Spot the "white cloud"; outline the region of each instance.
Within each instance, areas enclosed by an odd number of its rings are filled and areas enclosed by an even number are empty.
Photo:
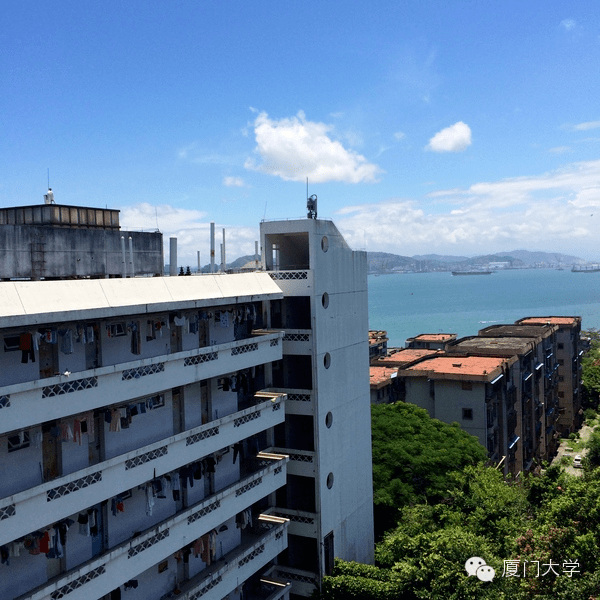
[[[178,237],[178,266],[197,266],[197,251],[201,251],[201,261],[202,265],[210,263],[210,223],[205,220],[207,214],[201,211],[180,208],[167,204],[154,207],[147,202],[121,207],[120,220],[122,229],[156,231],[158,221],[158,228],[163,234],[164,255],[165,263],[169,263],[169,237]],[[225,226],[226,232],[227,260],[231,262],[241,256],[248,254],[254,254],[254,242],[259,239],[258,227],[234,227],[223,224],[216,224],[216,261],[218,266],[220,259],[220,244],[222,240],[222,230]]]
[[[424,199],[398,199],[367,205],[349,206],[338,212],[337,224],[352,246],[363,247],[367,239],[367,250],[386,251],[406,255],[433,253],[470,255],[524,248],[566,252],[585,258],[598,260],[597,226],[594,219],[600,217],[600,160],[566,165],[561,169],[540,175],[477,183],[465,189],[442,190],[429,195]],[[435,203],[429,203],[427,198],[435,198]]]
[[[564,125],[563,128],[572,131],[585,131],[600,128],[600,121],[588,121],[590,122],[585,122],[573,125],[569,124]]]
[[[240,177],[239,177],[228,176],[223,178],[223,185],[227,187],[245,187],[246,184],[245,184],[244,180]]]
[[[469,126],[463,122],[459,121],[453,125],[442,130],[435,134],[430,140],[426,148],[427,150],[431,150],[437,152],[458,152],[466,150],[467,147],[471,145],[471,130]]]
[[[577,22],[573,19],[563,19],[565,20],[561,21],[560,26],[564,28],[567,31],[571,31],[577,27]]]
[[[399,140],[405,139],[406,135],[404,132],[400,131],[398,131],[393,134],[394,139]]]
[[[341,143],[330,136],[333,127],[323,123],[307,121],[301,110],[296,116],[279,120],[271,120],[265,112],[260,113],[254,121],[254,129],[257,145],[254,151],[262,161],[259,165],[253,158],[248,158],[245,163],[245,168],[276,176],[287,181],[304,181],[307,177],[314,183],[337,181],[347,183],[374,182],[381,170],[377,165],[370,163],[361,155],[351,150],[347,150]]]
[[[565,153],[571,151],[571,148],[567,146],[561,146],[557,147],[551,148],[548,151],[551,153],[562,154],[560,153]]]

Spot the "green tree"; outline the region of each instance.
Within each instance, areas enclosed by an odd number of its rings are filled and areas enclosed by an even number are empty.
[[[486,459],[488,454],[476,438],[463,431],[456,423],[448,424],[429,417],[428,412],[412,404],[399,402],[392,404],[372,405],[373,478],[376,532],[377,537],[395,525],[398,519],[398,508],[421,502],[435,503],[446,497],[449,487],[453,485],[452,472]]]

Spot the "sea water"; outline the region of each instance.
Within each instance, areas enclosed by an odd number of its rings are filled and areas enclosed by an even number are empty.
[[[369,329],[387,330],[390,346],[403,346],[407,338],[423,333],[455,333],[460,337],[477,334],[478,330],[490,325],[512,323],[521,318],[531,316],[582,316],[582,329],[594,327],[600,328],[600,273],[573,273],[569,270],[545,269],[523,269],[519,270],[500,270],[488,275],[452,276],[450,272],[399,274],[368,277],[369,297]]]

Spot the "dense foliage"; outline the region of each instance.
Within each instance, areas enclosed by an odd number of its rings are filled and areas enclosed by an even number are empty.
[[[429,417],[425,410],[411,404],[399,402],[394,404],[372,405],[372,418],[373,473],[376,534],[378,538],[398,522],[399,508],[421,502],[434,503],[444,499],[452,479],[452,472],[486,459],[487,454],[476,438],[466,433],[456,424],[447,424]]]
[[[376,567],[336,561],[334,576],[324,580],[322,598],[327,600],[368,599],[428,599],[585,600],[600,596],[600,562],[597,549],[600,545],[600,469],[588,471],[581,477],[566,474],[558,468],[549,468],[543,476],[508,481],[494,468],[477,465],[457,474],[444,502],[432,506],[424,504],[402,508],[400,524],[376,547]],[[496,570],[494,580],[487,582],[467,574],[464,567],[466,560],[474,556],[482,558]],[[518,576],[509,576],[512,567]]]
[[[600,332],[594,329],[588,331],[582,332],[583,336],[590,338],[591,342],[591,346],[589,350],[582,358],[582,378],[583,398],[586,406],[598,408],[600,396]]]

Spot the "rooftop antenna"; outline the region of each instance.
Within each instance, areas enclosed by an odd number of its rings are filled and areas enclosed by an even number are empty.
[[[266,218],[267,206],[267,200],[265,203],[264,215],[263,216],[263,222]]]
[[[156,230],[159,231],[158,221],[157,212],[157,208],[155,205],[155,210],[156,226]]]
[[[54,199],[54,195],[51,188],[50,189],[49,178],[49,168],[47,168],[47,174],[48,190],[46,194],[44,194],[44,200],[45,204],[53,204],[55,203]]]
[[[313,195],[307,198],[307,218],[312,219],[317,219],[317,195],[313,194]]]

